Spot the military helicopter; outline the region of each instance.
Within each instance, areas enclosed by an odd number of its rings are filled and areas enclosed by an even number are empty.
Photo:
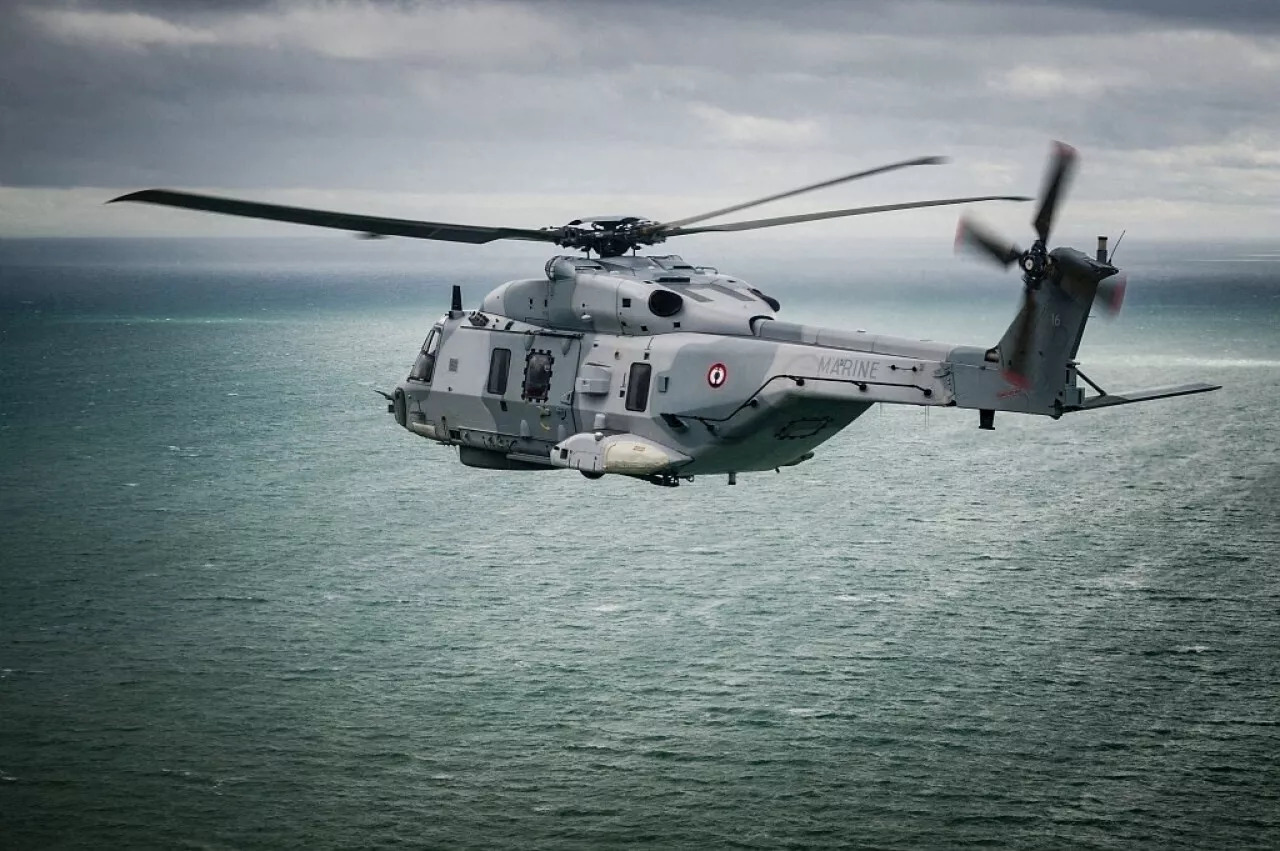
[[[1118,311],[1125,281],[1110,259],[1103,236],[1093,257],[1068,247],[1047,248],[1054,216],[1075,169],[1076,151],[1055,142],[1033,222],[1036,239],[1025,251],[962,217],[956,241],[1006,268],[1016,263],[1022,272],[1022,304],[1002,338],[991,348],[946,344],[792,323],[777,318],[780,302],[740,278],[687,262],[678,255],[640,255],[637,250],[688,234],[745,231],[831,218],[988,201],[1030,201],[1022,196],[984,196],[917,201],[716,224],[707,220],[815,190],[904,168],[940,163],[939,156],[897,162],[674,221],[659,222],[636,216],[598,216],[543,229],[471,226],[330,212],[158,189],[144,190],[113,199],[347,230],[368,237],[396,236],[479,244],[508,239],[544,242],[583,252],[549,258],[542,276],[505,282],[468,311],[455,284],[449,310],[429,331],[408,375],[385,399],[398,425],[437,444],[456,446],[463,465],[494,470],[576,469],[590,479],[613,473],[671,487],[700,475],[725,474],[733,485],[739,472],[776,470],[810,460],[815,449],[877,403],[976,409],[981,429],[993,429],[996,410],[1050,416],[1220,389],[1204,382],[1124,394],[1109,394],[1081,372],[1075,359],[1092,305]],[[1087,397],[1078,379],[1097,392]]]

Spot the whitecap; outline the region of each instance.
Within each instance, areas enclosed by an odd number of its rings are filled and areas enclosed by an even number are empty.
[[[807,718],[814,717],[821,717],[833,714],[828,710],[818,708],[796,707],[786,709],[787,714],[797,717],[803,717]]]
[[[1089,358],[1096,363],[1117,364],[1136,367],[1165,367],[1210,368],[1273,369],[1280,368],[1280,360],[1269,358],[1218,357],[1210,356],[1147,355],[1100,355]]]
[[[592,611],[603,613],[611,613],[619,611],[624,607],[620,604],[612,603],[607,603],[592,608]]]

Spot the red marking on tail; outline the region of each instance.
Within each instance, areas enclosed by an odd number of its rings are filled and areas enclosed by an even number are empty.
[[[1023,391],[1029,389],[1031,385],[1029,378],[1026,376],[1011,370],[1006,370],[1002,373],[1002,377],[1010,384]]]

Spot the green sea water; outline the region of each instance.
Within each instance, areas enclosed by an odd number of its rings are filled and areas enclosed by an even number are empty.
[[[1115,391],[1204,380],[1224,385],[1220,392],[1046,420],[1002,415],[988,434],[972,412],[873,409],[797,468],[663,489],[611,476],[594,483],[570,472],[512,474],[462,468],[453,452],[399,430],[373,390],[393,387],[457,282],[472,304],[500,280],[538,274],[540,262],[418,260],[397,248],[378,262],[326,243],[51,243],[0,243],[0,848],[480,848],[741,847],[1277,848],[1280,840],[1280,257],[1257,247],[1133,248],[1128,303],[1117,321],[1091,323],[1080,358],[1089,377]],[[784,318],[967,343],[991,343],[1014,315],[1018,280],[953,262],[791,266],[757,260],[732,269],[782,301]]]

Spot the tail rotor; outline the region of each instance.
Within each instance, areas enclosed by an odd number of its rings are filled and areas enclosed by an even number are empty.
[[[1024,251],[966,216],[960,219],[956,237],[956,248],[969,250],[1005,269],[1017,262],[1022,273],[1023,297],[1018,314],[999,347],[1004,378],[1011,384],[1025,391],[1031,384],[1033,365],[1031,355],[1040,309],[1036,295],[1046,280],[1052,279],[1079,302],[1091,303],[1096,293],[1101,296],[1101,305],[1110,312],[1117,311],[1123,298],[1125,284],[1123,279],[1102,280],[1117,271],[1107,263],[1099,264],[1099,274],[1081,274],[1073,261],[1071,270],[1059,270],[1061,250],[1050,252],[1048,245],[1058,207],[1068,191],[1076,169],[1077,153],[1072,146],[1055,141],[1041,187],[1039,205],[1032,222],[1036,237],[1030,248]]]

